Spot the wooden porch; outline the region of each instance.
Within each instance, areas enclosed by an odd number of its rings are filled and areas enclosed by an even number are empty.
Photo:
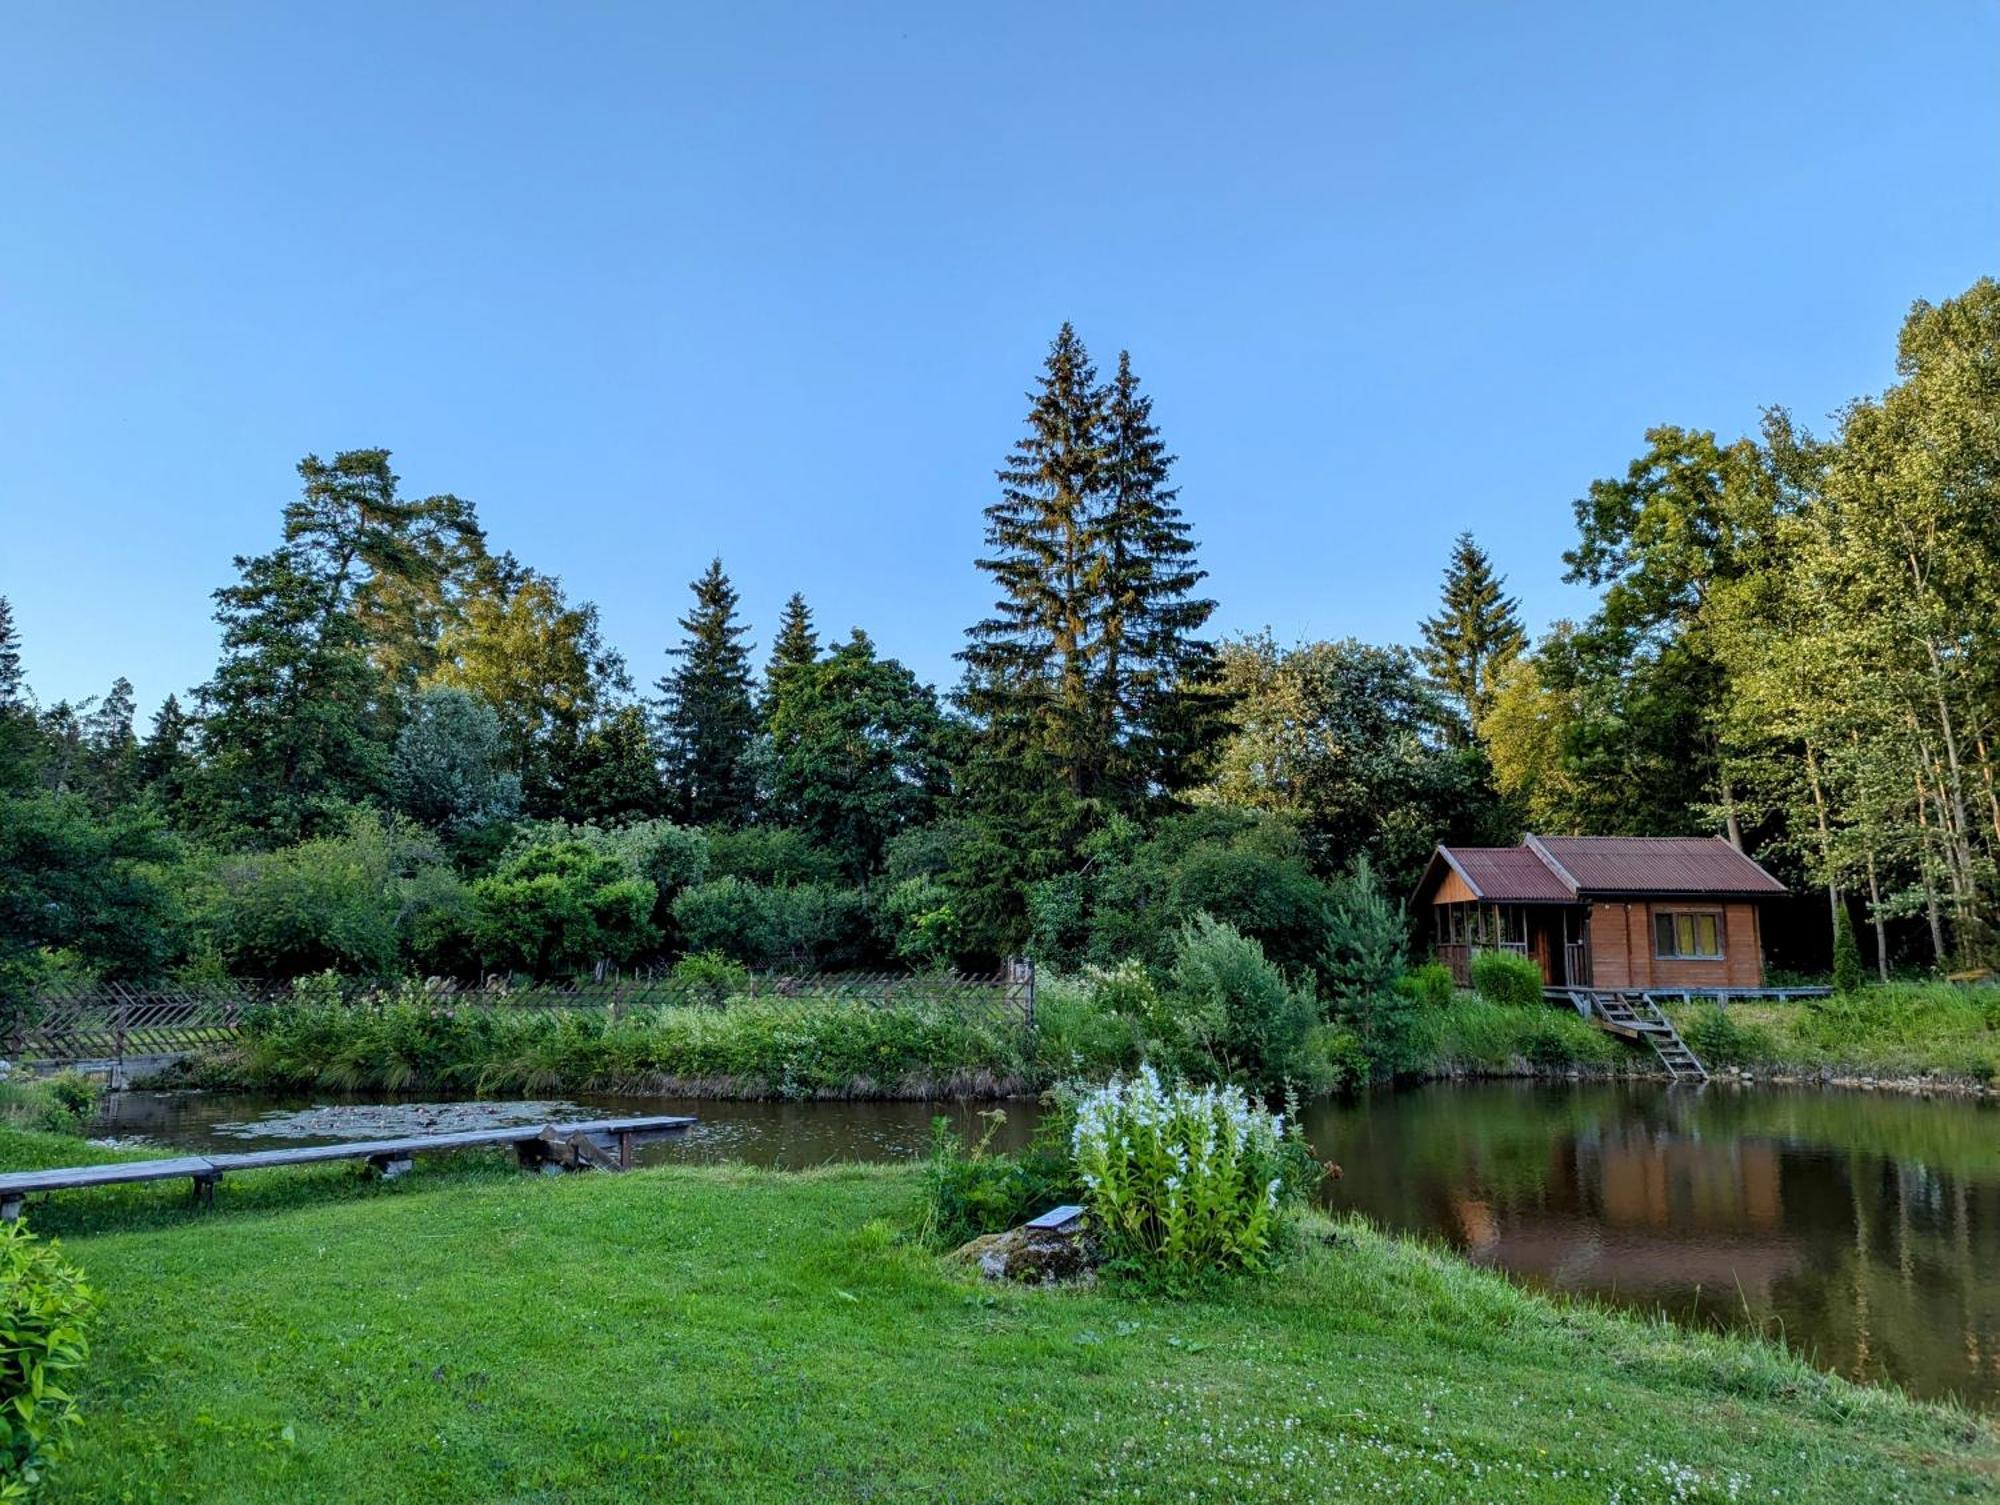
[[[1586,987],[1591,984],[1586,905],[1453,902],[1433,905],[1433,948],[1436,959],[1448,967],[1459,986],[1471,986],[1471,962],[1481,951],[1494,950],[1516,954],[1536,963],[1546,988]]]

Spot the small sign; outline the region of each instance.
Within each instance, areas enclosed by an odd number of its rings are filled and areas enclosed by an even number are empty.
[[[1063,1205],[1052,1209],[1029,1221],[1025,1226],[1030,1229],[1064,1231],[1081,1220],[1085,1209],[1075,1205]]]

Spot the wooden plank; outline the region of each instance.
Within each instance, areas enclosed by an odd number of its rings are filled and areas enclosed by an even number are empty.
[[[138,1182],[210,1174],[215,1167],[207,1157],[181,1157],[172,1159],[139,1161],[23,1172],[0,1173],[0,1195]]]

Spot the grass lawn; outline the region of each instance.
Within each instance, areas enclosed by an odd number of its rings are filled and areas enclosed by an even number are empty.
[[[161,1187],[66,1195],[34,1213],[106,1295],[79,1443],[57,1471],[49,1500],[609,1502],[794,1500],[1357,1499],[1383,1492],[1411,1501],[1945,1500],[2000,1494],[2000,1442],[1991,1423],[1827,1377],[1762,1346],[1549,1303],[1456,1260],[1352,1226],[1315,1225],[1307,1254],[1280,1275],[1189,1304],[982,1286],[901,1239],[918,1195],[912,1170],[880,1167],[785,1173],[711,1167],[535,1179],[474,1155],[379,1186],[334,1168],[268,1173],[227,1182],[206,1214]],[[0,1132],[0,1165],[76,1159],[76,1141]]]

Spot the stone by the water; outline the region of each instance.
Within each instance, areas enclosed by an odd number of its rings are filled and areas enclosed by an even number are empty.
[[[1058,1231],[1021,1226],[998,1234],[981,1235],[960,1247],[954,1257],[976,1265],[985,1278],[1033,1284],[1050,1284],[1078,1280],[1092,1276],[1099,1256],[1095,1239],[1081,1227]]]

